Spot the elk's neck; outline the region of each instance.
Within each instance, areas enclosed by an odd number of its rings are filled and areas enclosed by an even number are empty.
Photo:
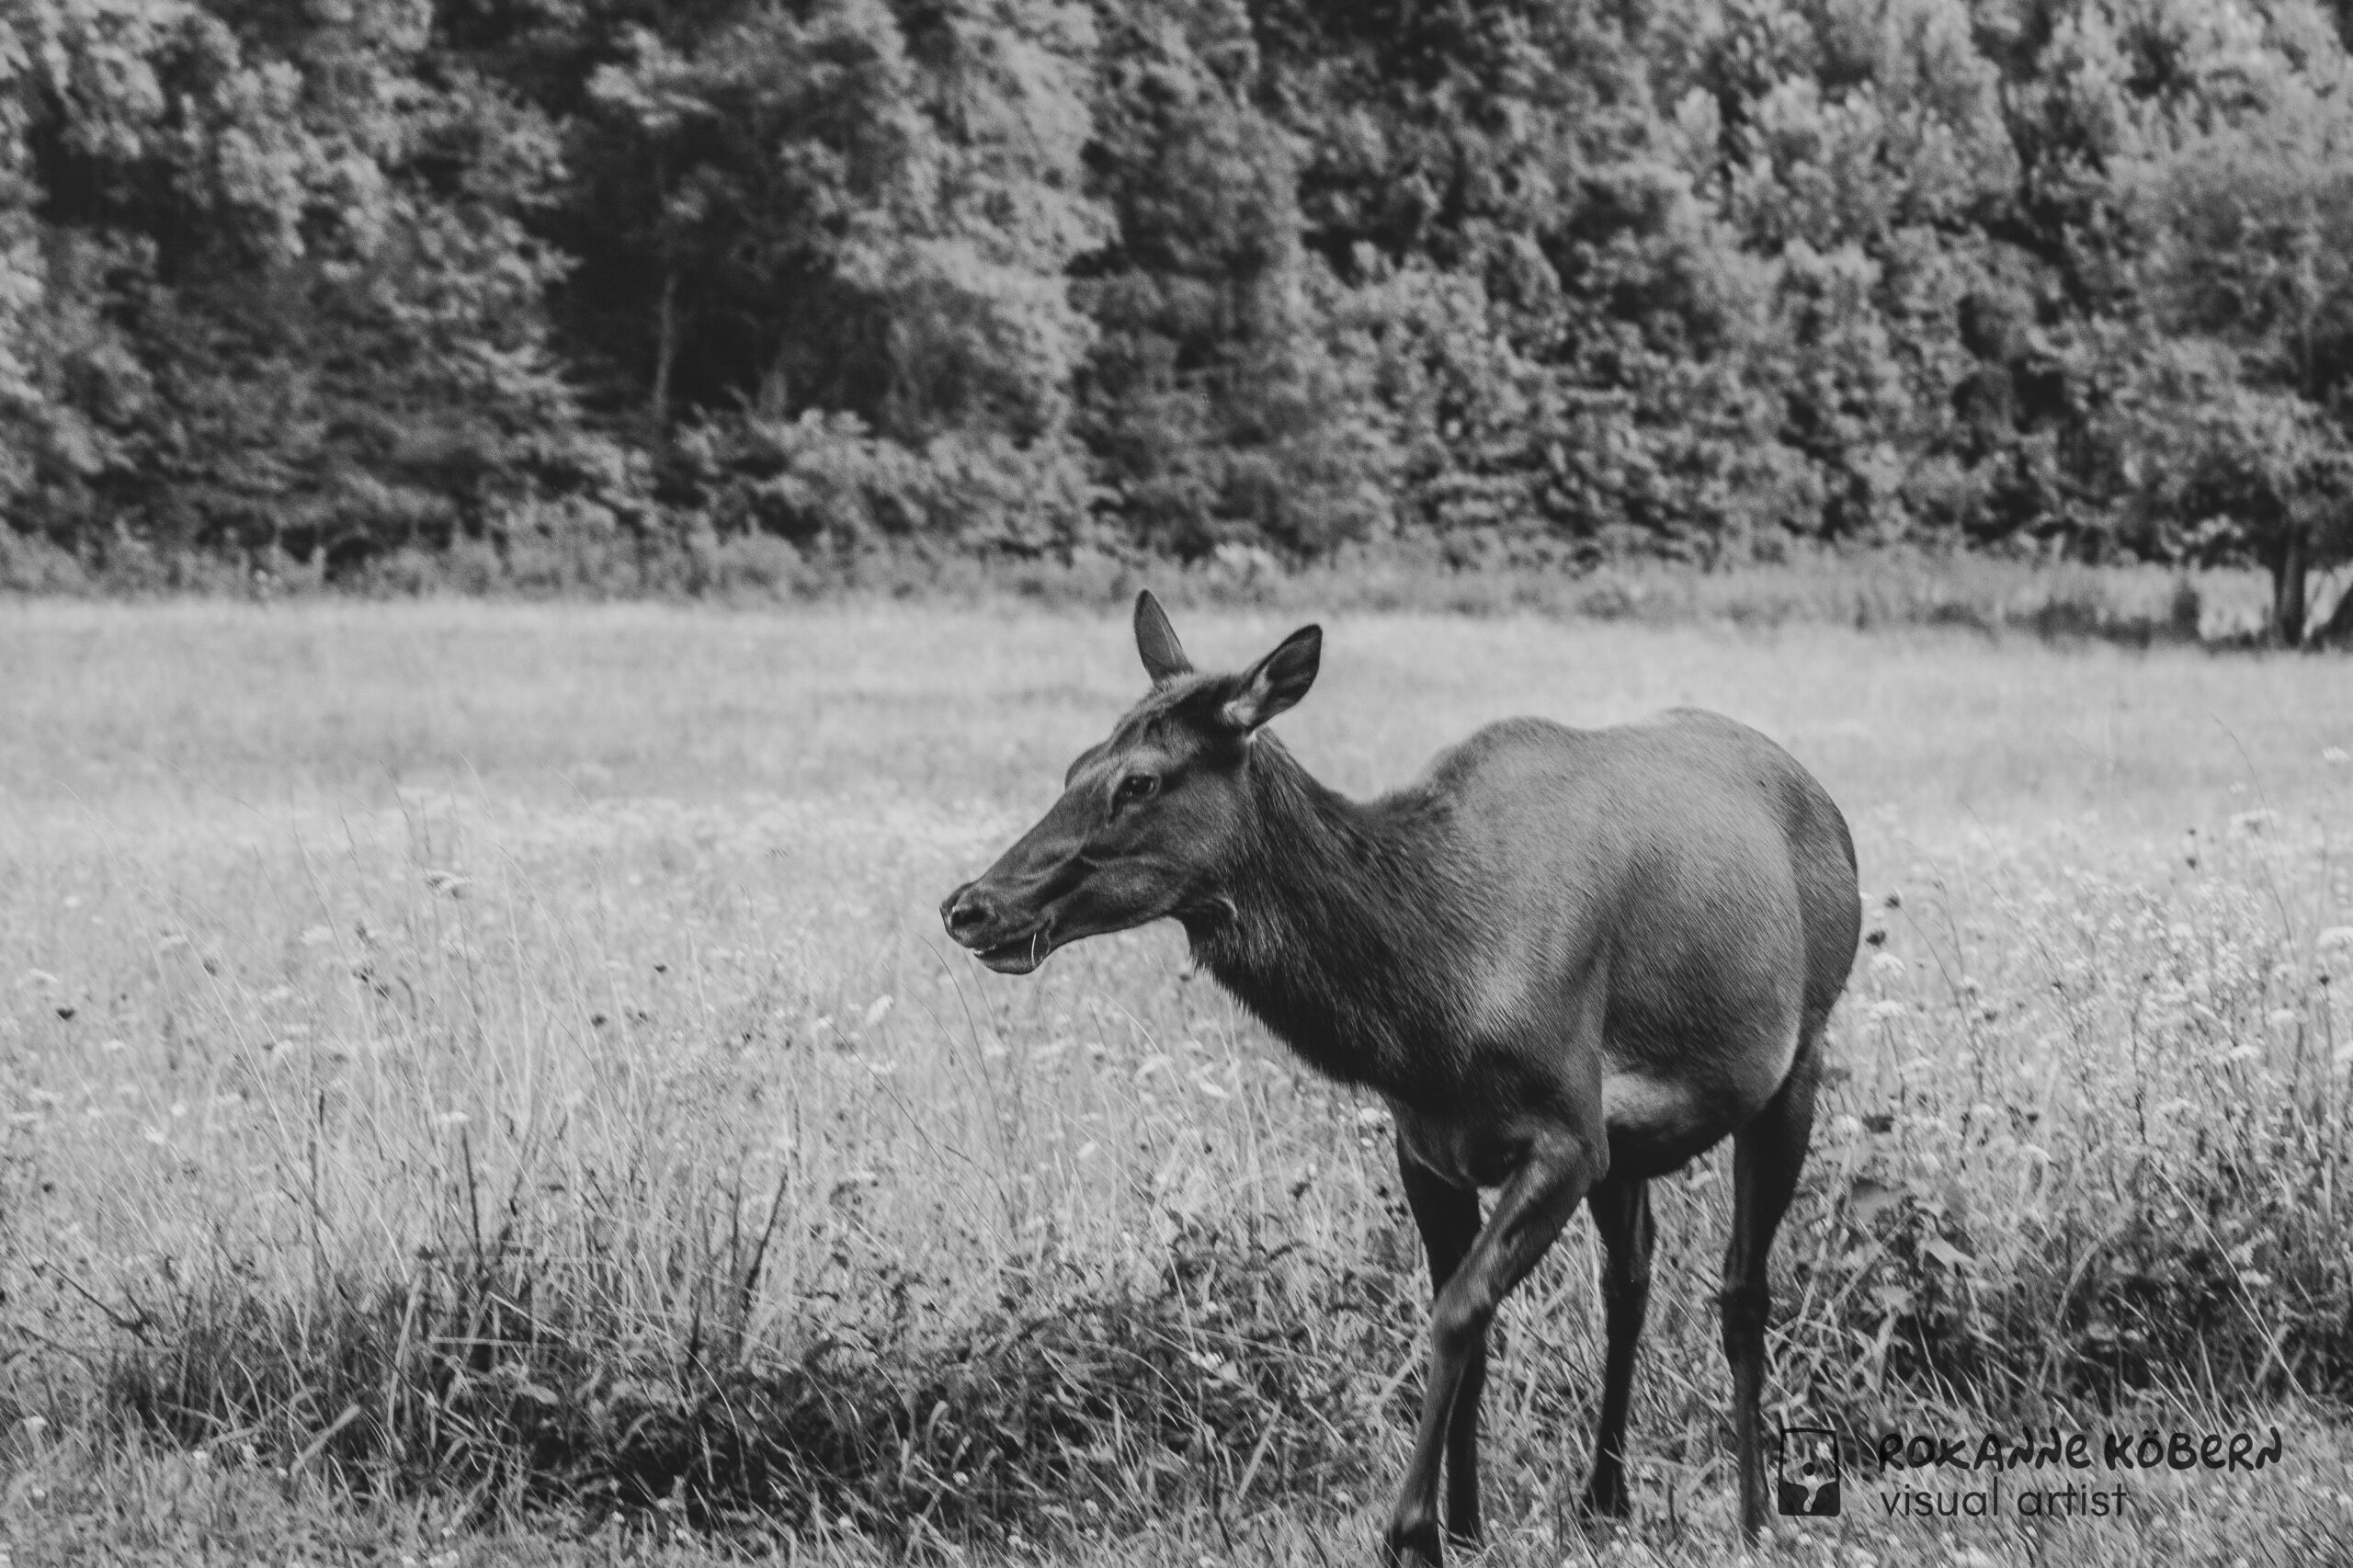
[[[1224,902],[1184,920],[1196,957],[1219,981],[1310,1063],[1332,1077],[1398,1093],[1425,1074],[1427,1053],[1450,1038],[1458,965],[1449,962],[1455,898],[1432,840],[1440,827],[1435,804],[1401,799],[1367,805],[1348,801],[1313,778],[1271,736],[1262,735],[1245,769],[1255,801],[1251,841],[1224,888]]]

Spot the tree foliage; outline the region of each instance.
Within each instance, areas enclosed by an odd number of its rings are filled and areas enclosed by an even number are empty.
[[[798,549],[857,550],[881,537],[1025,553],[1094,546],[1197,554],[1230,543],[1311,557],[1349,541],[1424,535],[1458,558],[1582,562],[1636,551],[1708,562],[1824,539],[2271,562],[2291,635],[2303,571],[2345,558],[2346,386],[2353,371],[2353,82],[2335,13],[2308,0],[0,0],[0,500],[13,527],[95,557],[127,546],[360,562],[403,547],[775,535]]]

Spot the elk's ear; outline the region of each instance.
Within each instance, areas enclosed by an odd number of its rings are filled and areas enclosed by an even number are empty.
[[[1154,685],[1161,685],[1193,669],[1164,609],[1149,589],[1139,593],[1134,610],[1134,627],[1139,654]]]
[[[1298,703],[1311,687],[1320,666],[1321,626],[1310,625],[1296,631],[1236,680],[1237,691],[1221,709],[1221,716],[1231,728],[1248,733]]]

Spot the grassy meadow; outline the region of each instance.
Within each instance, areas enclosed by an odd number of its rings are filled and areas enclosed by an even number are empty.
[[[1408,1444],[1427,1290],[1378,1108],[1309,1077],[1188,963],[1173,926],[1083,943],[1023,981],[990,975],[943,939],[935,906],[1050,803],[1065,767],[1142,688],[1123,619],[1076,609],[862,606],[745,614],[662,607],[306,603],[0,606],[0,1545],[15,1561],[695,1562],[759,1551],[818,1565],[900,1559],[1133,1564],[1366,1562]],[[1357,794],[1396,784],[1477,722],[1523,711],[1593,725],[1696,702],[1758,724],[1817,772],[1850,818],[1870,908],[1804,1187],[1779,1245],[1769,1416],[1861,1432],[2171,1431],[2282,1433],[2283,1460],[2261,1471],[2047,1475],[2131,1491],[2123,1520],[1895,1518],[1854,1471],[1843,1518],[1780,1528],[1766,1555],[1799,1563],[2353,1562],[2353,670],[2342,659],[2053,643],[1971,631],[1677,626],[1355,612],[1329,617],[1320,684],[1279,728],[1309,767]],[[1587,1540],[1565,1513],[1586,1467],[1600,1359],[1595,1239],[1583,1217],[1506,1311],[1486,1403],[1491,1563],[1726,1560],[1738,1545],[1713,1299],[1729,1186],[1716,1154],[1655,1190],[1660,1243],[1631,1438],[1637,1518]],[[1299,618],[1202,608],[1177,617],[1197,662],[1241,663]]]

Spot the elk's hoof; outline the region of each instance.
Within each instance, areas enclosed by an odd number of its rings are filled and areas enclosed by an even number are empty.
[[[1588,1482],[1579,1498],[1578,1510],[1581,1520],[1588,1523],[1600,1519],[1624,1519],[1631,1515],[1631,1498],[1621,1474],[1596,1473]]]
[[[1394,1519],[1389,1528],[1381,1554],[1382,1568],[1441,1568],[1444,1560],[1440,1528],[1435,1517]]]

